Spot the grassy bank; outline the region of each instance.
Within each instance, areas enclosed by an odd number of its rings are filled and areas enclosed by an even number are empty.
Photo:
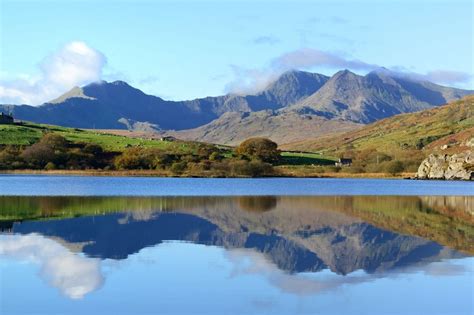
[[[121,177],[125,176],[148,177],[193,177],[210,178],[227,177],[215,174],[202,172],[188,172],[181,174],[175,174],[169,170],[1,170],[0,174],[36,175],[54,175],[77,176],[114,176]],[[313,172],[293,167],[277,166],[275,174],[265,177],[283,177],[306,178],[367,178],[394,179],[413,178],[415,173],[401,173],[397,174],[381,173],[357,173],[335,172]],[[228,177],[247,178],[252,176],[240,175],[242,176],[230,176]]]

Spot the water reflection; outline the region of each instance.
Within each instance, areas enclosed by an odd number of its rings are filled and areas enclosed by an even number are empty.
[[[405,273],[421,271],[436,276],[461,274],[465,272],[462,266],[451,264],[448,260],[469,256],[473,251],[474,229],[472,209],[473,197],[389,197],[351,196],[311,197],[254,196],[250,197],[162,197],[158,198],[82,197],[0,197],[0,211],[3,234],[0,238],[0,257],[32,262],[40,266],[40,277],[70,298],[77,299],[97,290],[104,284],[101,262],[105,260],[125,260],[144,249],[171,241],[183,241],[195,244],[210,245],[225,249],[225,256],[232,266],[230,277],[257,274],[266,278],[268,283],[284,292],[299,295],[308,295],[332,290],[347,285],[355,285]]]
[[[65,295],[73,299],[78,299],[83,297],[88,293],[97,290],[102,284],[104,280],[100,270],[100,260],[81,256],[74,253],[69,249],[53,239],[49,239],[37,234],[32,233],[27,235],[4,235],[0,236],[0,257],[20,260],[21,261],[34,263],[40,265],[40,276],[51,285],[57,288]]]

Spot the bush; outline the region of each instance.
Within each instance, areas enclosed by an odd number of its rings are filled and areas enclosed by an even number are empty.
[[[100,145],[94,144],[86,144],[82,150],[82,152],[87,153],[85,154],[90,154],[94,156],[98,156],[103,154],[103,149]]]
[[[135,147],[127,149],[120,156],[116,157],[114,164],[117,169],[149,169],[153,159],[147,154],[143,148]]]
[[[23,166],[23,162],[20,156],[20,151],[19,149],[12,146],[8,146],[4,148],[4,149],[0,151],[0,169],[9,169],[20,168]]]
[[[66,153],[68,144],[67,140],[63,137],[57,134],[47,133],[40,140],[40,141],[28,147],[21,153],[21,157],[29,164],[29,167],[36,168],[44,168],[50,161],[56,165],[62,165],[67,162],[67,157]]]
[[[279,160],[280,156],[280,151],[276,148],[278,147],[276,143],[266,138],[250,138],[241,143],[236,149],[236,152],[238,155],[246,157],[250,159],[258,159],[265,162],[275,162]]]
[[[52,162],[48,162],[45,166],[44,169],[47,170],[52,170],[56,169],[56,165]]]
[[[183,161],[179,161],[181,162],[174,162],[171,166],[170,170],[175,174],[182,174],[187,168],[187,162]]]
[[[177,157],[166,153],[158,149],[153,149],[137,147],[133,147],[128,149],[127,149],[119,156],[115,158],[114,164],[117,169],[152,169],[163,168],[169,165],[178,158]]]
[[[36,168],[43,168],[49,162],[55,160],[55,153],[53,149],[49,146],[41,142],[36,143],[32,145],[33,146],[28,147],[22,152],[21,156],[31,167]]]
[[[217,150],[213,145],[207,144],[200,144],[197,150],[197,154],[200,160],[204,160],[209,159],[212,154],[216,153],[218,154]]]
[[[273,168],[271,164],[260,161],[254,160],[252,161],[240,160],[229,161],[230,174],[226,175],[237,176],[242,176],[257,177],[267,175],[273,175]]]
[[[404,170],[404,166],[402,162],[398,160],[394,160],[387,163],[385,170],[389,173],[393,175],[397,174],[403,171]]]
[[[210,154],[209,159],[211,161],[220,161],[224,158],[223,157],[219,152],[215,151]]]

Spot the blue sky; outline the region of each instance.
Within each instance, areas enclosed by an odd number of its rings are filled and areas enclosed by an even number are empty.
[[[187,99],[230,92],[251,92],[260,88],[282,71],[293,68],[331,74],[342,68],[348,68],[362,74],[380,65],[400,71],[414,73],[439,83],[466,88],[473,88],[473,1],[209,1],[18,1],[1,0],[1,24],[0,103],[39,103],[78,84],[82,84],[99,79],[111,80],[122,79],[146,92],[168,99]]]

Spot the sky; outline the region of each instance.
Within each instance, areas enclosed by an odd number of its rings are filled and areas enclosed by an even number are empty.
[[[74,87],[100,80],[123,80],[147,93],[173,100],[180,100],[234,93],[253,93],[260,90],[286,70],[295,69],[322,73],[329,75],[346,68],[362,75],[380,66],[445,85],[474,89],[473,1],[410,0],[388,1],[287,1],[265,0],[218,1],[86,0],[80,1],[0,0],[0,103],[37,105],[54,98]]]

